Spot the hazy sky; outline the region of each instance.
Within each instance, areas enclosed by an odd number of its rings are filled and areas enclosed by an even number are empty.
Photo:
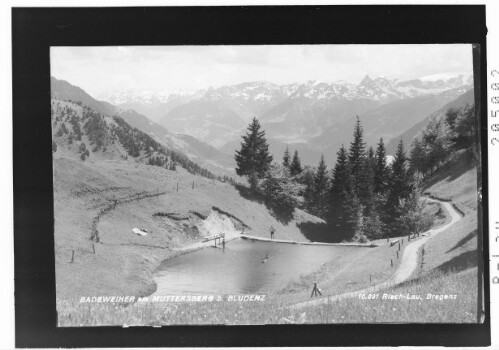
[[[146,91],[157,92],[179,89],[193,90],[250,81],[265,80],[279,84],[317,80],[327,81],[344,80],[356,84],[367,74],[374,78],[380,76],[392,79],[410,79],[424,76],[466,74],[472,73],[472,59],[471,44],[457,44],[455,45],[297,45],[275,46],[169,46],[51,47],[51,75],[59,79],[64,79],[96,96],[102,93],[129,90],[140,92]]]

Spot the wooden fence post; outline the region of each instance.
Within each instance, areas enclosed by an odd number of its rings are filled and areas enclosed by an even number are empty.
[[[397,250],[396,254],[397,252],[397,259],[399,259],[399,254]]]
[[[177,180],[177,193],[179,189],[179,184]]]
[[[95,254],[95,247],[93,243],[92,242],[93,254]]]
[[[393,259],[389,260],[391,261],[391,267],[393,267]]]
[[[372,283],[372,281],[371,274],[369,274],[370,283]]]
[[[74,261],[74,248],[72,251],[72,254],[71,263],[75,262]]]

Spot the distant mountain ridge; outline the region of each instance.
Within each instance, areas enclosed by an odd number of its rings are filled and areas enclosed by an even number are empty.
[[[295,94],[322,100],[337,98],[354,100],[359,99],[386,100],[393,98],[415,97],[427,94],[437,94],[461,86],[472,85],[472,76],[463,74],[444,79],[428,80],[423,78],[400,81],[396,79],[392,80],[383,77],[379,77],[374,79],[367,75],[357,84],[341,81],[328,82],[311,80],[303,83],[282,84],[281,85],[266,81],[243,82],[238,84],[215,87],[193,91],[178,91],[156,93],[147,91],[139,93],[128,90],[102,94],[98,98],[119,107],[128,104],[155,105],[167,103],[172,100],[179,99],[189,100],[198,99],[205,99],[218,100],[228,98],[243,101],[258,101],[279,102],[286,97],[290,97]]]
[[[111,116],[116,115],[120,117],[130,125],[148,134],[164,146],[172,150],[187,156],[193,161],[201,166],[206,168],[215,174],[222,174],[233,175],[235,163],[233,157],[223,153],[216,149],[188,135],[174,134],[162,126],[155,123],[139,113],[133,110],[125,110],[116,107],[107,102],[96,100],[82,89],[73,85],[66,81],[51,77],[51,95],[53,99],[64,100],[69,100],[81,103],[106,116]]]
[[[82,89],[76,86],[75,86],[64,80],[59,80],[51,76],[51,97],[55,99],[68,100],[75,101],[79,101],[98,112],[110,116],[119,112],[117,108],[108,102],[96,100]]]
[[[383,77],[375,78],[365,76],[359,84],[352,84],[345,82],[329,82],[309,81],[305,83],[279,85],[263,81],[245,83],[208,89],[203,94],[166,112],[164,117],[157,122],[176,133],[188,134],[215,147],[226,151],[232,148],[227,145],[233,143],[243,132],[250,119],[254,116],[258,117],[268,136],[283,143],[307,143],[321,135],[326,129],[386,104],[398,101],[416,99],[420,97],[433,96],[442,101],[436,104],[436,110],[472,87],[470,77],[462,75],[456,77],[431,81],[416,79],[408,81],[389,80]],[[393,131],[394,135],[402,133],[403,129]],[[426,116],[427,110],[420,117]],[[413,125],[403,125],[409,127]]]
[[[312,81],[281,85],[263,81],[248,82],[186,93],[174,93],[156,97],[146,94],[137,97],[132,93],[126,93],[120,96],[121,105],[115,106],[99,100],[102,108],[113,108],[132,125],[145,130],[166,144],[175,147],[207,167],[217,165],[221,169],[234,169],[234,151],[239,148],[241,139],[251,118],[255,116],[260,120],[275,159],[280,159],[286,146],[299,151],[303,163],[315,165],[323,152],[329,165],[335,161],[337,151],[342,144],[348,144],[356,116],[361,119],[368,144],[374,146],[382,136],[386,144],[471,89],[473,81],[472,76],[460,75],[436,79],[425,78],[400,81],[382,77],[374,78],[365,76],[357,85],[342,81],[328,82]],[[127,108],[137,104],[138,108]]]

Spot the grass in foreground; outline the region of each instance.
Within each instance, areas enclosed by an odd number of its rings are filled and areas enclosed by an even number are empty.
[[[381,298],[372,300],[365,300],[358,298],[345,299],[322,305],[293,310],[283,304],[282,300],[275,296],[268,296],[266,302],[235,302],[173,303],[120,306],[108,304],[75,304],[58,300],[59,326],[88,326],[113,325],[146,326],[189,324],[193,325],[208,324],[242,325],[253,324],[306,323],[314,324],[321,323],[476,323],[477,271],[476,267],[456,273],[452,271],[447,272],[435,271],[415,280],[407,282],[402,285],[379,292]],[[381,300],[383,293],[397,295],[402,294],[421,295],[422,300]],[[456,299],[425,299],[429,293],[436,295],[456,295]]]

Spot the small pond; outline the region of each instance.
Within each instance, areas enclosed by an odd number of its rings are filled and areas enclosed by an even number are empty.
[[[158,288],[154,295],[205,294],[248,294],[263,293],[283,288],[289,281],[318,270],[323,264],[337,255],[346,253],[355,247],[318,246],[255,241],[239,239],[227,243],[225,249],[210,247],[164,261],[154,273],[154,278]]]

